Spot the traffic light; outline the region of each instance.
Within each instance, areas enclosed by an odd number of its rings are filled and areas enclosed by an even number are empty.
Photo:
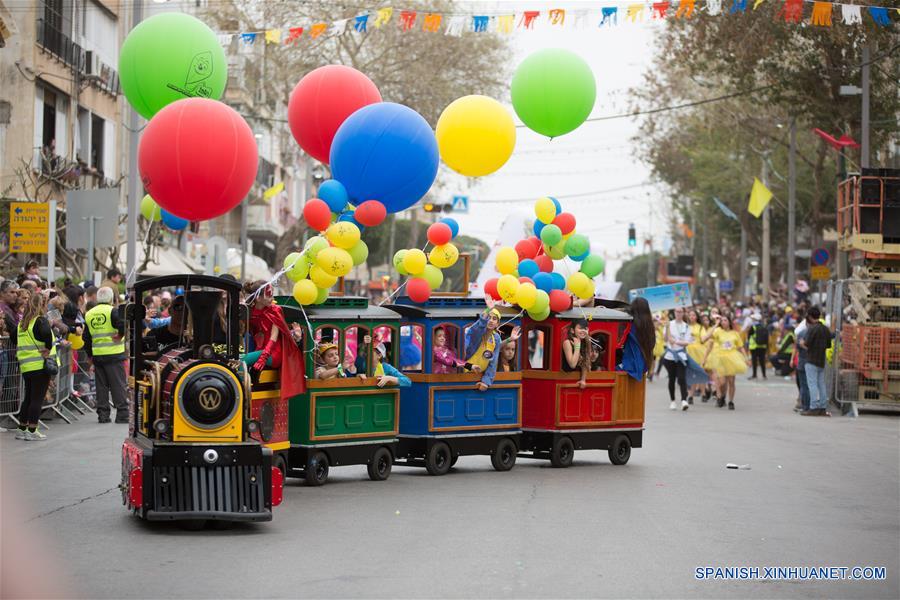
[[[636,231],[635,226],[633,223],[629,225],[628,232],[628,246],[633,247],[637,246],[636,237]]]
[[[437,213],[444,212],[448,213],[452,212],[452,203],[436,203],[428,202],[423,204],[423,208],[424,212],[433,213]]]

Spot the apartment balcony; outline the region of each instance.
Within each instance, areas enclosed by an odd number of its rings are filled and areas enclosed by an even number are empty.
[[[73,41],[64,33],[53,26],[43,19],[37,19],[37,42],[43,50],[55,57],[78,74],[85,85],[92,85],[105,92],[114,96],[118,95],[120,88],[119,76],[116,70],[99,59],[96,53],[85,49]]]

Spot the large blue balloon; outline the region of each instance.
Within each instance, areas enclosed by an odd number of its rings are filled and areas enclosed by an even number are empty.
[[[340,182],[333,179],[324,181],[319,187],[317,194],[320,199],[326,202],[330,208],[331,212],[339,214],[344,210],[348,202],[348,195],[346,190]]]
[[[428,192],[436,176],[439,163],[439,152],[434,132],[422,116],[413,110],[400,104],[382,102],[363,107],[346,119],[334,136],[330,154],[330,161],[333,177],[342,183],[348,192],[350,202],[355,205],[373,199],[383,203],[389,213],[396,213],[412,206]]]
[[[179,231],[185,228],[189,223],[189,221],[176,216],[161,208],[161,219],[163,224],[170,229],[175,231]]]
[[[535,219],[533,226],[533,231],[535,235],[535,236],[540,237],[541,232],[543,229],[545,225],[544,223],[537,219]]]

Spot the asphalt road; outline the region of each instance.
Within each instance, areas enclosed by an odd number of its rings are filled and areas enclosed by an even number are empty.
[[[184,531],[171,524],[146,524],[124,512],[118,491],[120,444],[126,430],[121,426],[96,424],[85,419],[73,425],[54,423],[46,443],[15,441],[10,433],[0,435],[3,594],[96,598],[415,597],[900,597],[900,418],[883,416],[802,418],[792,413],[794,387],[782,381],[751,385],[740,380],[736,412],[700,403],[685,413],[669,411],[662,382],[649,385],[645,448],[634,450],[628,466],[612,467],[604,451],[576,452],[574,467],[557,471],[547,463],[521,460],[510,473],[494,473],[487,457],[462,458],[450,475],[434,479],[421,470],[396,467],[388,482],[369,482],[364,467],[334,468],[328,485],[312,489],[292,480],[272,523],[237,526],[230,530]],[[826,566],[881,566],[887,569],[886,581],[736,581],[696,580],[695,568],[708,567]],[[727,470],[728,462],[751,465],[751,470]]]

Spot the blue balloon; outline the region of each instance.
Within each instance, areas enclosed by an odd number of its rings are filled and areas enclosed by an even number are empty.
[[[544,223],[537,219],[535,219],[533,227],[533,231],[536,236],[540,238],[540,234],[545,225]]]
[[[348,202],[348,195],[344,186],[337,180],[331,179],[323,182],[318,189],[318,197],[327,203],[332,212],[340,214],[345,208]]]
[[[586,251],[582,254],[577,256],[571,257],[572,261],[580,262],[587,258],[590,254],[590,250]]]
[[[530,259],[523,259],[518,266],[518,272],[520,276],[529,278],[534,279],[534,277],[539,271],[539,266],[534,260]]]
[[[553,286],[554,281],[551,273],[539,272],[532,278],[536,287],[548,293],[554,289]]]
[[[553,289],[564,290],[566,287],[566,280],[564,276],[558,273],[554,272],[550,273],[553,283],[552,285]]]
[[[355,219],[354,212],[350,211],[346,211],[338,216],[337,221],[345,221],[350,222],[354,224],[359,228],[361,233],[366,228]]]
[[[554,197],[548,196],[554,204],[556,208],[556,214],[558,215],[562,212],[562,208],[560,202]]]
[[[163,224],[170,229],[175,231],[179,231],[187,227],[189,223],[189,221],[176,216],[161,208],[161,219]]]
[[[363,107],[346,119],[335,134],[330,153],[330,161],[333,177],[342,183],[346,189],[351,203],[355,205],[373,199],[383,203],[389,213],[396,213],[412,206],[426,194],[434,182],[439,164],[439,152],[434,132],[422,116],[410,108],[396,103],[381,102]]]
[[[438,222],[443,223],[449,226],[452,232],[452,237],[455,238],[459,233],[459,225],[457,221],[452,218],[446,217],[439,220]]]

